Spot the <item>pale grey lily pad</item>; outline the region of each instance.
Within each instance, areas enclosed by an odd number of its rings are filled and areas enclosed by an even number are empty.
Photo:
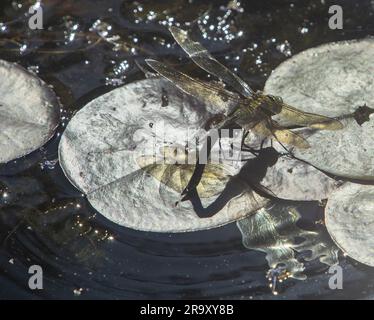
[[[254,194],[243,183],[243,194],[230,200],[224,208],[211,218],[198,218],[188,201],[175,206],[180,197],[179,193],[165,186],[160,193],[162,184],[151,175],[140,168],[138,162],[139,157],[153,154],[155,141],[165,143],[184,145],[187,139],[186,132],[188,127],[189,137],[193,136],[211,116],[201,104],[183,94],[171,84],[159,79],[149,79],[130,84],[112,91],[90,102],[73,117],[62,137],[59,149],[60,164],[69,180],[86,195],[92,206],[103,215],[117,224],[140,230],[162,232],[182,232],[213,228],[239,219],[261,208],[268,200]],[[232,176],[238,173],[243,164],[241,160],[225,166]],[[165,138],[158,129],[160,122],[164,124]],[[214,201],[216,196],[204,200],[204,204]],[[223,183],[217,186],[217,193],[225,187]]]
[[[8,162],[28,154],[45,144],[53,135],[58,124],[59,120],[60,105],[52,89],[45,84],[42,80],[37,77],[16,64],[0,60],[0,164]]]
[[[316,168],[296,159],[284,156],[279,158],[276,164],[268,169],[267,174],[261,182],[261,184],[273,192],[278,198],[290,200],[305,201],[309,201],[327,199],[330,194],[340,186],[341,182],[340,182],[331,178]]]
[[[370,185],[362,185],[347,182],[331,195],[327,203],[325,213],[325,221],[327,229],[335,243],[341,248],[344,253],[356,260],[370,266],[374,266],[374,201],[374,186]]]
[[[334,117],[340,117],[354,112],[358,107],[366,105],[374,109],[374,38],[369,38],[357,41],[331,43],[307,50],[282,63],[271,75],[265,85],[265,93],[281,96],[285,102],[301,110]],[[373,180],[374,176],[374,146],[371,141],[374,134],[374,120],[372,114],[369,121],[365,122],[360,126],[353,118],[341,120],[346,128],[336,131],[306,131],[306,137],[312,147],[308,149],[293,149],[294,153],[297,157],[310,163],[324,171],[343,177]],[[275,118],[282,124],[288,124],[281,114]]]
[[[282,199],[300,201],[310,201],[327,199],[329,195],[341,185],[341,182],[330,177],[321,171],[307,163],[287,155],[284,155],[279,157],[277,162],[272,166],[268,168],[265,176],[260,183],[272,192],[276,196]],[[257,150],[261,148],[262,138],[250,131],[245,142]],[[270,147],[270,140],[266,140],[262,147]],[[278,151],[286,154],[285,150],[278,146]],[[277,143],[273,143],[275,147]]]

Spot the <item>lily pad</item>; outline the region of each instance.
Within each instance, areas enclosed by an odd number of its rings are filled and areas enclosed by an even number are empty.
[[[337,189],[341,183],[331,178],[319,170],[299,160],[287,157],[280,157],[275,165],[269,168],[267,174],[261,182],[261,184],[273,192],[278,198],[290,200],[303,201],[309,201],[327,199],[332,192]]]
[[[265,177],[261,180],[261,184],[268,189],[277,197],[282,199],[300,201],[310,201],[327,199],[331,193],[341,185],[341,182],[330,177],[318,169],[305,162],[287,155],[284,155],[279,157],[276,163],[272,166],[268,168]],[[271,143],[270,139],[266,140],[262,146],[262,138],[256,135],[250,131],[244,143],[256,149],[263,147],[269,147]],[[278,146],[278,152],[285,152],[285,150]],[[275,142],[273,146],[277,147]]]
[[[161,79],[146,79],[114,90],[90,102],[74,116],[68,125],[62,137],[59,149],[60,164],[69,180],[86,195],[88,200],[95,209],[109,219],[121,225],[140,230],[163,232],[184,232],[217,227],[244,217],[264,206],[269,201],[255,194],[243,183],[242,193],[229,201],[217,214],[209,218],[199,218],[188,201],[175,205],[181,195],[171,188],[164,185],[157,179],[158,173],[140,168],[138,160],[144,156],[152,156],[155,151],[155,144],[185,145],[187,138],[186,132],[192,138],[212,115],[200,103],[182,93],[171,84]],[[234,177],[244,165],[240,160],[229,165],[225,163],[225,170]],[[230,178],[228,175],[217,184],[217,193],[224,188]],[[202,200],[204,205],[213,202],[217,195]],[[163,130],[159,131],[157,126],[163,123]]]
[[[42,146],[52,137],[59,122],[59,112],[60,106],[58,100],[51,88],[46,85],[43,81],[16,64],[0,60],[0,164],[8,162],[28,154]]]
[[[369,38],[357,41],[331,43],[307,50],[282,63],[271,75],[266,83],[265,88],[266,93],[282,96],[285,102],[303,111],[329,116],[343,118],[344,129],[335,131],[320,130],[322,131],[305,130],[305,136],[312,148],[302,150],[295,148],[294,153],[297,157],[310,163],[320,169],[342,177],[372,180],[374,179],[374,146],[371,142],[374,132],[373,114],[369,116],[365,122],[358,121],[354,118],[345,116],[353,113],[360,107],[367,106],[373,108],[374,94],[373,88],[374,82],[374,66],[373,62],[374,50],[374,38]],[[288,124],[280,114],[274,118],[284,125]]]
[[[374,232],[374,186],[370,185],[362,185],[347,182],[330,196],[326,206],[325,217],[326,228],[335,242],[347,255],[360,262],[374,267],[374,240],[373,236]]]

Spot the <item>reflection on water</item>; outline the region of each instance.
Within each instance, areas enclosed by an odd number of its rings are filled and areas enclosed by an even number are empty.
[[[328,290],[327,266],[336,262],[336,252],[322,226],[314,227],[323,217],[323,209],[314,203],[280,204],[270,211],[261,211],[257,216],[238,222],[244,239],[235,224],[207,231],[182,234],[163,234],[139,232],[114,225],[92,209],[84,198],[64,177],[57,161],[57,147],[60,136],[70,118],[88,101],[116,87],[145,77],[137,65],[144,66],[144,58],[167,59],[176,63],[185,55],[174,43],[165,26],[176,25],[191,29],[218,59],[240,74],[255,89],[261,89],[270,73],[277,65],[293,54],[325,42],[363,37],[373,32],[373,9],[369,1],[361,1],[359,6],[351,1],[340,1],[345,7],[345,30],[332,32],[327,26],[329,1],[253,1],[249,2],[229,1],[152,1],[88,0],[76,1],[43,0],[45,29],[33,31],[27,28],[28,7],[36,1],[18,1],[0,1],[0,58],[17,62],[37,74],[54,87],[64,106],[61,125],[55,137],[45,147],[29,156],[0,167],[0,297],[86,298],[260,298],[362,297],[372,294],[372,270],[344,258],[340,262],[345,271],[344,292]],[[44,290],[32,293],[28,288],[28,267],[33,264],[42,265],[45,277]],[[275,297],[269,287],[267,274],[273,282],[285,276],[293,276],[275,289],[281,294]],[[207,77],[184,58],[183,68],[197,76]],[[260,231],[264,220],[268,220],[266,235],[260,240],[253,231]],[[301,214],[290,214],[285,208],[295,205]],[[303,242],[293,242],[294,238],[303,237]]]

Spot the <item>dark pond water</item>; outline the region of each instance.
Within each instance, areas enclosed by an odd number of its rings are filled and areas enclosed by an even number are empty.
[[[135,231],[115,225],[93,210],[85,199],[65,178],[56,160],[59,138],[71,116],[90,100],[116,87],[145,77],[135,62],[143,64],[144,58],[154,57],[176,61],[183,53],[175,46],[166,28],[168,24],[179,23],[192,29],[215,56],[237,72],[255,89],[262,89],[266,79],[274,68],[290,56],[311,47],[332,41],[361,38],[374,33],[374,2],[369,0],[353,1],[290,1],[286,0],[246,1],[239,5],[232,1],[141,1],[142,5],[134,1],[106,0],[44,0],[44,31],[28,30],[26,13],[33,1],[2,1],[0,6],[0,58],[18,63],[36,73],[48,83],[53,85],[63,104],[62,123],[55,137],[43,148],[26,157],[0,167],[0,194],[6,192],[9,197],[0,199],[0,298],[111,298],[126,299],[151,298],[156,299],[221,298],[248,299],[365,298],[373,296],[374,270],[342,257],[341,265],[344,269],[344,290],[329,290],[327,267],[317,262],[308,264],[306,281],[288,280],[281,286],[279,295],[273,296],[265,276],[268,268],[264,253],[246,249],[242,244],[241,235],[235,223],[208,231],[180,234],[161,234]],[[42,265],[44,272],[44,290],[32,291],[28,288],[28,267],[34,264]],[[344,11],[344,30],[330,30],[328,26],[328,9],[331,4],[340,4]],[[315,203],[301,204],[303,218],[307,225],[322,218],[322,209]],[[186,69],[197,76],[204,76],[184,58]],[[120,35],[120,40],[113,41],[112,35]]]

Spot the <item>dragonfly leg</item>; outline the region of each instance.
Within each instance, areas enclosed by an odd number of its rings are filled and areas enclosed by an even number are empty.
[[[241,150],[244,151],[250,152],[251,153],[255,156],[258,156],[258,153],[259,151],[250,146],[245,143],[245,140],[249,133],[249,132],[250,131],[246,130],[242,138],[241,146]]]

